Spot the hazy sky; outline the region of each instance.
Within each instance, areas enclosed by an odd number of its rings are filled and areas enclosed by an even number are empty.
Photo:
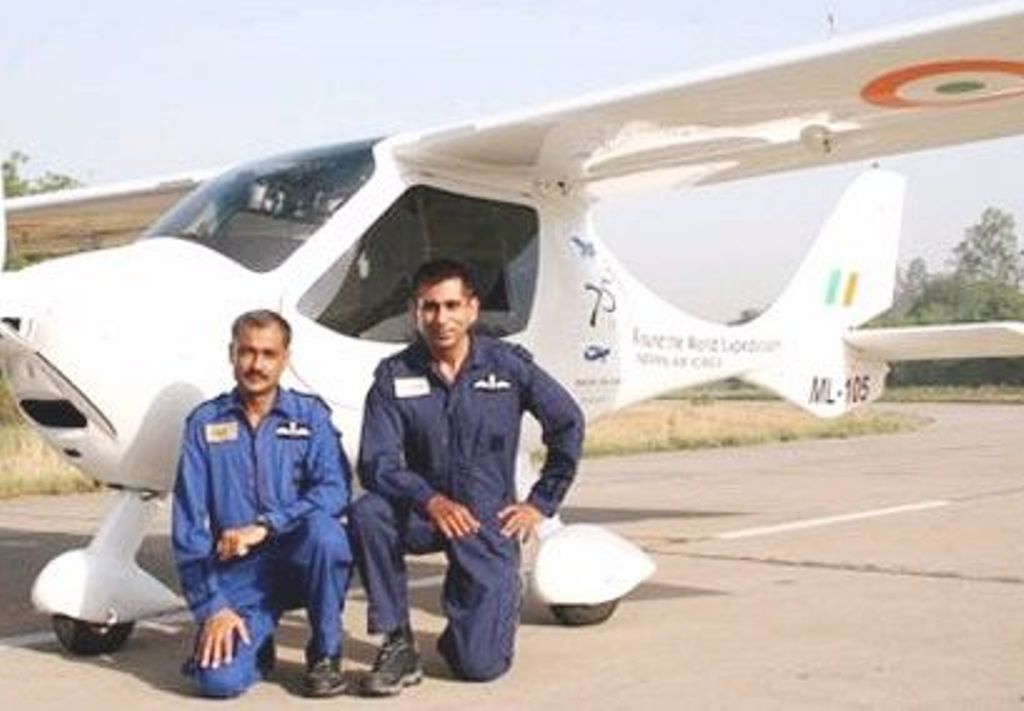
[[[784,2],[597,0],[439,1],[415,0],[265,2],[260,0],[89,2],[36,0],[6,10],[0,28],[0,150],[22,149],[32,157],[29,172],[50,169],[96,183],[222,165],[287,149],[461,121],[826,39],[831,12],[839,35],[986,4],[969,0],[790,0]],[[726,320],[745,307],[767,304],[782,288],[845,186],[864,166],[860,165],[620,201],[600,207],[597,224],[612,250],[662,295],[698,315]],[[1024,223],[1024,139],[1020,138],[882,161],[910,178],[901,259],[924,256],[935,270],[987,204],[1007,209]]]

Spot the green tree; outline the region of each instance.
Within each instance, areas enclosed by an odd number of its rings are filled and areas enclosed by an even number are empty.
[[[953,274],[930,277],[919,297],[905,315],[903,322],[918,325],[1009,320],[1024,320],[1024,293],[1013,286],[993,280],[971,281]],[[1024,358],[999,358],[995,359],[978,359],[926,361],[894,364],[890,385],[955,385],[974,386],[991,384],[1024,385]]]
[[[20,151],[15,150],[2,162],[3,185],[5,197],[15,197],[36,194],[77,187],[83,185],[79,180],[67,175],[47,171],[43,176],[33,179],[22,177],[21,170],[30,160],[28,155]]]
[[[1024,268],[1024,256],[1020,253],[1013,216],[995,208],[986,208],[978,223],[965,230],[964,238],[954,249],[949,262],[952,272],[929,275],[923,261],[915,260],[898,277],[894,306],[876,325],[918,325],[1009,320],[1024,321],[1024,294],[1020,289]],[[1003,384],[1024,385],[1024,358],[925,361],[894,364],[890,385],[962,385]]]
[[[897,269],[894,298],[892,306],[885,314],[885,322],[890,323],[903,318],[920,298],[924,292],[930,277],[925,260],[919,257],[912,260],[905,269]]]
[[[27,193],[27,185],[25,180],[20,177],[19,172],[19,167],[28,161],[28,156],[19,151],[14,151],[2,163],[3,187],[5,196],[12,197],[23,195]]]
[[[1019,289],[1021,278],[1021,259],[1015,227],[1015,221],[1012,215],[996,208],[991,207],[984,209],[980,221],[966,230],[964,239],[954,248],[952,263],[955,276],[970,282],[992,281]]]
[[[914,324],[958,323],[1005,320],[1024,320],[1024,294],[1015,287],[993,279],[970,281],[954,274],[936,276],[929,280],[918,298],[907,312],[907,321]]]

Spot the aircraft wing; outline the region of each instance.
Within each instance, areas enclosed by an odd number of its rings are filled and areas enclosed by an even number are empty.
[[[1024,3],[1014,2],[874,33],[831,40],[808,48],[683,75],[667,81],[594,96],[537,110],[401,138],[396,150],[406,161],[427,168],[468,171],[570,185],[582,182],[595,197],[613,191],[700,185],[1015,134],[1024,131]]]
[[[83,239],[91,239],[100,244],[109,238],[137,234],[174,203],[210,176],[210,170],[149,179],[73,189],[9,199],[6,203],[8,237],[11,242],[21,245],[46,244],[49,249],[59,251],[61,240],[68,241],[69,248],[80,248]]]
[[[843,337],[847,343],[860,352],[861,356],[872,360],[899,361],[961,358],[1007,357],[1024,356],[1024,322],[993,322],[987,323],[893,328],[864,329],[851,332]]]

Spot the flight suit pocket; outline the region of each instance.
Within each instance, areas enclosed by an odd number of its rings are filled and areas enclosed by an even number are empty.
[[[304,494],[309,485],[306,462],[309,447],[308,440],[300,439],[284,440],[279,449],[278,465],[280,473],[275,487],[278,494],[278,503],[285,506]]]

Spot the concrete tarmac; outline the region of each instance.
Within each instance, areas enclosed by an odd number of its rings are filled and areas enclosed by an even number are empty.
[[[415,582],[413,618],[427,671],[424,683],[391,700],[306,701],[299,696],[306,625],[300,614],[286,616],[278,636],[279,664],[272,676],[239,701],[217,703],[218,708],[272,708],[288,702],[351,707],[515,709],[523,708],[850,709],[1023,709],[1024,694],[1024,407],[965,405],[898,406],[929,418],[931,423],[915,433],[586,461],[563,512],[567,521],[600,523],[642,546],[659,565],[653,577],[625,599],[608,623],[568,629],[555,623],[543,607],[529,603],[524,611],[514,668],[506,677],[487,685],[452,680],[433,647],[444,623],[438,604],[443,558],[423,557],[411,568]],[[212,703],[194,699],[177,669],[190,648],[192,629],[183,614],[140,624],[124,650],[111,656],[75,659],[62,652],[49,630],[49,620],[32,610],[27,598],[33,577],[49,557],[87,542],[109,501],[107,494],[0,501],[0,701],[6,708],[207,708]],[[351,595],[344,617],[348,633],[344,664],[355,675],[372,664],[376,642],[365,634],[365,601],[358,589]],[[154,522],[139,562],[172,585],[166,506]]]

